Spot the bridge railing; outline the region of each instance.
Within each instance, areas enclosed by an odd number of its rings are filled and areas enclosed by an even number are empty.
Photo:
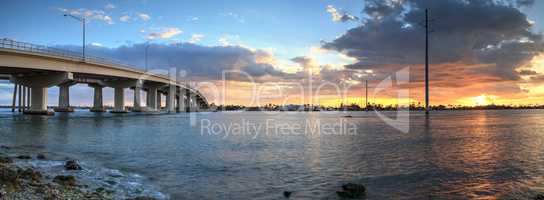
[[[84,58],[81,52],[72,51],[68,50],[51,47],[43,45],[39,45],[30,43],[17,41],[5,38],[0,40],[0,48],[27,52],[36,53],[53,56],[61,57],[74,60],[78,60],[82,62],[101,64],[115,65],[123,67],[132,69],[141,70],[141,68],[128,64],[118,60],[112,59],[103,58],[86,54]]]

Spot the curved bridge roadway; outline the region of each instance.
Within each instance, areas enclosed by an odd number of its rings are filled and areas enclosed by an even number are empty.
[[[7,79],[14,83],[13,108],[15,108],[17,94],[19,96],[18,107],[23,110],[25,114],[52,114],[53,112],[47,109],[47,88],[59,85],[59,104],[54,111],[61,112],[74,111],[69,102],[69,86],[79,83],[85,83],[94,89],[93,106],[90,110],[94,112],[104,112],[102,92],[103,87],[114,87],[114,107],[110,112],[127,112],[124,103],[124,90],[130,88],[134,90],[134,102],[132,111],[161,111],[161,97],[163,93],[166,97],[166,110],[170,112],[181,111],[189,112],[207,108],[208,104],[206,99],[201,93],[178,80],[173,71],[171,76],[150,73],[115,61],[89,56],[82,57],[79,53],[5,39],[1,39],[0,44],[0,78]],[[147,103],[146,107],[141,106],[141,90],[147,91]]]

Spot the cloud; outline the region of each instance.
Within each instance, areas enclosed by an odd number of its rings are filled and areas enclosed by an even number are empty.
[[[329,5],[326,7],[326,11],[331,14],[333,22],[342,22],[353,21],[357,21],[359,18],[355,16],[349,14],[345,12],[340,11],[332,6],[333,5]]]
[[[181,34],[183,31],[181,29],[173,27],[169,28],[164,28],[163,30],[156,32],[150,32],[147,36],[146,38],[150,40],[161,39],[168,39],[172,37]]]
[[[119,20],[123,22],[127,22],[130,21],[131,17],[128,15],[124,15],[120,17]]]
[[[113,9],[117,7],[113,4],[111,3],[110,3],[109,3],[105,5],[105,9]]]
[[[229,46],[230,44],[229,40],[225,37],[222,37],[218,39],[219,44],[222,46]]]
[[[299,56],[291,59],[290,60],[295,63],[298,64],[301,69],[302,70],[289,77],[292,81],[307,78],[308,74],[312,73],[312,80],[314,84],[318,84],[326,82],[334,83],[339,84],[348,84],[359,83],[363,78],[367,78],[375,75],[372,70],[354,70],[342,68],[336,68],[330,64],[322,63],[315,59],[311,57],[307,56]]]
[[[191,17],[187,20],[190,21],[198,21],[199,19],[199,17]]]
[[[156,44],[152,43],[148,48],[149,55],[148,59],[149,69],[166,69],[173,67],[186,71],[189,77],[194,78],[202,78],[208,80],[220,80],[222,75],[222,70],[239,70],[249,74],[256,79],[270,77],[268,76],[281,77],[286,73],[279,70],[271,64],[263,62],[259,57],[270,56],[266,51],[258,50],[254,50],[239,46],[206,46],[189,43],[163,44]],[[88,46],[87,51],[90,55],[101,57],[115,59],[136,66],[144,66],[145,61],[144,55],[146,43],[139,43],[137,44],[122,46],[115,48],[109,48],[101,46]],[[228,79],[236,80],[247,81],[246,77],[240,76],[229,76]],[[77,50],[81,47],[73,46],[57,46],[58,48]]]
[[[337,39],[322,44],[323,48],[339,51],[357,59],[357,63],[345,66],[351,69],[372,69],[379,72],[391,72],[408,65],[422,65],[424,56],[424,34],[422,28],[417,25],[424,19],[424,9],[429,8],[431,18],[436,19],[431,25],[432,30],[430,50],[431,62],[436,65],[451,63],[467,66],[481,66],[474,69],[469,70],[467,76],[491,76],[503,81],[518,80],[520,77],[516,69],[544,50],[544,45],[541,34],[531,32],[531,24],[527,16],[515,5],[529,6],[531,1],[504,1],[482,0],[467,1],[447,0],[436,1],[416,0],[368,0],[363,11],[365,18],[363,24],[349,30]],[[440,70],[449,70],[447,67]]]
[[[95,18],[96,19],[106,22],[106,23],[112,25],[110,24],[114,24],[114,23],[111,17],[109,16],[104,16],[96,15],[94,16]]]
[[[380,20],[386,16],[397,16],[401,14],[402,9],[405,2],[405,0],[370,0],[366,2],[363,12],[367,15],[374,20]]]
[[[245,21],[244,17],[243,17],[236,13],[230,12],[226,13],[220,13],[221,16],[229,17],[232,18],[239,23],[244,23]]]
[[[143,13],[139,13],[137,16],[143,21],[148,21],[152,18],[147,14]]]
[[[57,9],[65,14],[69,14],[74,16],[81,17],[85,18],[88,21],[92,20],[96,20],[101,21],[107,24],[114,24],[114,22],[112,18],[103,11],[101,10],[89,10],[81,8],[82,9],[71,9],[59,8]]]
[[[150,20],[152,18],[147,14],[143,13],[139,13],[135,14],[130,12],[124,12],[122,16],[120,18],[119,16],[119,21],[125,22],[136,21],[140,20],[141,21],[145,22]]]
[[[538,72],[531,70],[523,69],[525,70],[521,70],[520,69],[519,74],[523,76],[538,75]]]
[[[235,34],[234,35],[230,34],[223,34],[218,40],[219,45],[224,46],[231,46],[236,45],[241,46],[240,36]]]
[[[189,43],[196,43],[203,39],[204,37],[204,35],[202,34],[193,34],[189,40]]]

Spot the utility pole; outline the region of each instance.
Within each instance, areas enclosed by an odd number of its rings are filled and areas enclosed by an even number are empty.
[[[429,113],[429,65],[429,26],[428,13],[428,9],[426,9],[425,12],[425,114],[428,115]]]
[[[368,80],[365,80],[365,110],[368,110]]]

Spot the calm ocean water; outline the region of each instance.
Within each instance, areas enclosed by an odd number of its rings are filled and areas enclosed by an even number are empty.
[[[249,112],[148,115],[137,114],[119,115],[105,114],[97,115],[82,110],[71,114],[57,114],[53,117],[31,116],[14,116],[6,110],[0,110],[0,143],[39,152],[73,156],[85,162],[128,173],[141,175],[146,183],[153,185],[171,199],[283,199],[282,191],[293,191],[292,199],[338,199],[335,193],[343,183],[351,182],[362,183],[368,188],[368,199],[503,199],[513,198],[526,199],[544,191],[544,110],[489,111],[453,111],[435,112],[429,119],[416,112],[410,114],[410,131],[406,134],[386,124],[372,112],[353,112],[351,118],[343,118],[347,113],[291,112],[280,112],[273,114]]]

